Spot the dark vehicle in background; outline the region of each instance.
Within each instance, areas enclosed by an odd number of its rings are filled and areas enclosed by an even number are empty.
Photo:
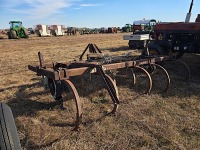
[[[29,34],[35,34],[35,32],[33,28],[29,28],[27,29]]]

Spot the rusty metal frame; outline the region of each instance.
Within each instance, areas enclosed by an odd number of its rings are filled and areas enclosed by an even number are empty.
[[[158,56],[156,57],[151,58],[146,58],[137,60],[122,62],[107,64],[102,64],[102,65],[98,62],[94,62],[78,61],[63,63],[53,63],[49,64],[41,63],[43,64],[41,68],[41,66],[38,66],[28,65],[28,69],[32,71],[37,73],[38,75],[45,76],[54,80],[58,80],[67,79],[72,76],[76,76],[84,74],[86,72],[92,73],[96,73],[99,66],[101,66],[101,67],[103,71],[110,70],[125,68],[130,67],[135,67],[145,65],[151,63],[161,62],[164,61],[171,60],[171,57],[169,56]]]
[[[46,76],[46,77],[56,81],[60,80],[62,84],[68,84],[71,88],[74,94],[77,112],[77,117],[75,123],[75,128],[73,129],[78,129],[78,127],[81,122],[82,114],[81,101],[78,93],[74,85],[70,80],[70,77],[75,76],[82,75],[86,73],[90,74],[94,73],[100,75],[102,80],[103,81],[108,92],[112,100],[113,104],[113,109],[110,113],[115,113],[117,110],[119,102],[117,87],[114,81],[109,75],[105,73],[107,71],[126,68],[138,68],[145,72],[146,73],[148,78],[149,78],[149,86],[146,92],[147,93],[149,93],[151,89],[152,85],[152,80],[150,75],[146,70],[141,67],[149,64],[157,66],[163,69],[168,79],[168,84],[166,85],[165,92],[169,87],[170,79],[168,74],[166,70],[160,66],[154,63],[165,61],[173,60],[173,58],[169,56],[152,56],[154,57],[146,56],[147,57],[143,56],[144,57],[138,56],[130,56],[132,57],[121,56],[113,57],[118,59],[106,63],[95,59],[93,61],[83,60],[82,60],[84,55],[86,54],[86,50],[93,54],[102,54],[102,53],[95,44],[89,44],[83,52],[79,59],[79,61],[66,62],[58,63],[60,62],[52,63],[44,63],[44,59],[42,53],[38,52],[39,61],[39,65],[38,66],[28,65],[28,69],[32,71],[37,73],[37,75],[42,76]]]

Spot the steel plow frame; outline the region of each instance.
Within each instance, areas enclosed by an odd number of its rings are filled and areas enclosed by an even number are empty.
[[[143,94],[147,94],[151,92],[153,82],[151,76],[151,72],[147,72],[149,71],[144,68],[144,65],[151,65],[160,68],[164,73],[167,80],[167,84],[166,84],[163,92],[168,90],[170,82],[170,78],[168,72],[161,66],[157,64],[158,62],[171,61],[175,60],[169,56],[113,56],[107,57],[100,51],[96,45],[92,44],[88,44],[88,45],[80,57],[78,61],[49,63],[45,63],[42,54],[38,52],[39,61],[39,65],[35,66],[31,65],[28,65],[28,69],[32,71],[37,73],[37,75],[44,77],[44,76],[52,82],[54,87],[50,89],[54,96],[54,98],[62,103],[62,96],[63,92],[61,87],[60,89],[60,85],[68,85],[71,89],[75,98],[76,116],[74,123],[74,130],[77,130],[81,123],[83,111],[82,108],[82,103],[79,95],[75,86],[69,78],[75,76],[80,76],[84,74],[96,74],[100,76],[102,81],[110,96],[113,104],[113,110],[109,113],[115,113],[117,110],[119,103],[120,103],[119,98],[117,86],[115,81],[115,77],[113,78],[108,74],[105,73],[108,71],[112,72],[113,70],[122,69],[126,68],[131,70],[134,69],[138,69],[146,75],[148,81],[148,85]],[[137,83],[137,79],[136,75],[132,71],[133,85]],[[83,57],[86,53],[88,49],[90,54],[87,54],[87,60],[83,60]],[[184,62],[185,66],[187,66]]]

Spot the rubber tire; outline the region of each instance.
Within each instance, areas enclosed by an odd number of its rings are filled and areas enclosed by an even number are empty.
[[[11,30],[10,29],[11,38],[14,39],[19,39],[19,38],[16,33],[15,31]]]
[[[61,100],[62,96],[62,86],[59,82],[61,81],[56,81],[52,79],[48,78],[47,81],[48,79],[48,87],[50,90],[50,92],[54,99],[57,101]]]
[[[165,54],[164,50],[161,46],[154,44],[148,44],[148,47],[150,55],[151,55],[151,50],[153,50],[157,52],[156,56],[157,55],[164,55]],[[145,50],[144,52],[143,50],[142,55],[145,55],[146,57],[147,54]]]
[[[133,40],[129,40],[128,45],[129,45],[129,49],[140,49],[144,48],[144,43],[142,43],[142,41]]]
[[[182,58],[181,57],[185,54],[183,52],[181,52],[177,53],[175,56],[174,54],[175,58],[176,59]]]
[[[9,106],[3,103],[0,103],[0,149],[3,150],[21,150],[21,146],[17,131],[13,116],[12,112]]]
[[[28,32],[26,30],[22,31],[24,32],[24,36],[26,37],[23,38],[29,38]]]
[[[11,32],[9,31],[8,33],[7,31],[8,39],[12,39]]]
[[[131,40],[129,40],[128,45],[129,45],[129,49],[136,49],[136,47],[137,46],[133,45],[133,41]]]

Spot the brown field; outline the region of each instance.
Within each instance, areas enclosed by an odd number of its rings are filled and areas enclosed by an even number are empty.
[[[123,54],[128,50],[127,41],[122,40],[123,33],[117,34],[79,35],[78,36],[50,37],[41,37],[32,36],[28,39],[11,40],[5,39],[0,40],[0,48],[1,52],[0,59],[0,101],[6,103],[12,108],[18,131],[23,149],[32,150],[62,150],[73,149],[84,150],[125,149],[140,149],[145,150],[154,149],[171,150],[169,149],[192,150],[200,150],[200,56],[196,55],[186,55],[181,59],[188,64],[191,69],[191,77],[188,81],[184,81],[181,74],[178,68],[173,69],[172,64],[168,66],[168,71],[172,77],[169,91],[164,94],[154,92],[150,95],[140,95],[127,86],[123,85],[121,79],[118,86],[120,99],[120,105],[117,113],[114,115],[104,116],[110,109],[111,100],[106,90],[98,88],[94,81],[85,83],[83,87],[78,85],[78,89],[83,105],[83,122],[78,132],[71,131],[72,127],[67,124],[66,110],[62,110],[51,105],[54,101],[49,92],[42,87],[41,81],[41,77],[37,77],[36,74],[27,69],[28,64],[38,65],[37,51],[41,51],[46,62],[67,61],[77,59],[85,48],[88,43],[95,43],[104,53],[117,54]]]

